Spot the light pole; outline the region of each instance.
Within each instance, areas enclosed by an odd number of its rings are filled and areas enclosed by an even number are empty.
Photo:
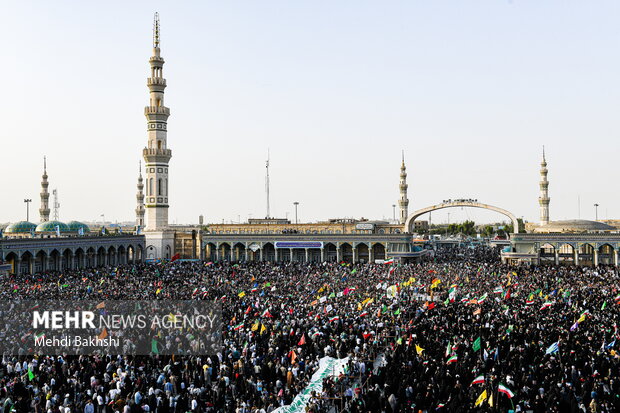
[[[295,223],[297,226],[298,222],[298,208],[299,202],[296,201],[293,203],[295,207]]]
[[[392,205],[393,209],[393,221],[397,220],[395,218],[395,211],[396,205],[394,204]]]
[[[598,221],[598,208],[599,204],[597,203],[594,204],[595,208],[595,221]]]
[[[29,203],[33,202],[32,201],[32,199],[24,199],[24,201],[26,204],[27,213],[27,217],[26,221],[29,221]]]

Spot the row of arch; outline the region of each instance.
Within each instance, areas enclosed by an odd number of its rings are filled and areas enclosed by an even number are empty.
[[[92,247],[85,248],[79,247],[74,249],[70,248],[54,248],[50,250],[41,249],[34,251],[29,250],[21,252],[12,251],[4,256],[5,262],[11,265],[13,274],[33,274],[46,271],[58,271],[120,265],[136,263],[144,260],[144,252],[142,246],[130,244],[126,246]]]
[[[556,265],[565,264],[574,265],[597,266],[601,264],[608,265],[618,265],[618,256],[619,250],[612,245],[607,243],[601,245],[586,243],[573,244],[569,243],[546,243],[540,246],[538,253],[539,263],[555,263]]]
[[[362,262],[374,262],[374,260],[386,258],[386,245],[382,243],[351,243],[345,242],[325,243],[322,248],[275,248],[274,243],[268,242],[258,244],[238,242],[209,242],[204,245],[203,252],[205,260],[210,261],[258,261],[281,262],[349,262],[353,263]],[[257,246],[252,248],[253,244]]]

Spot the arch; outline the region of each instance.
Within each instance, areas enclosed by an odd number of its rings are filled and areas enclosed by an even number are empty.
[[[374,259],[377,260],[377,259],[381,259],[385,260],[386,258],[386,249],[384,244],[382,243],[375,243],[372,247]]]
[[[469,207],[487,209],[507,216],[512,222],[513,226],[513,230],[518,232],[519,225],[518,224],[518,220],[516,216],[510,212],[504,209],[490,205],[481,203],[474,201],[462,200],[464,201],[450,201],[420,209],[414,212],[408,216],[404,227],[404,231],[410,233],[414,232],[413,230],[414,221],[420,216],[429,212],[445,208],[462,207]]]
[[[370,258],[370,250],[367,244],[363,242],[356,244],[357,254],[357,261],[360,262],[364,262],[368,263]]]
[[[21,255],[20,260],[21,258],[21,263],[18,270],[18,274],[32,274],[33,272],[33,268],[34,258],[33,254],[29,251],[26,251]]]
[[[10,251],[5,257],[5,262],[9,263],[12,265],[12,269],[11,273],[14,274],[18,273],[18,268],[15,268],[19,261],[19,257],[14,251]]]
[[[274,262],[276,261],[276,251],[274,246],[272,242],[268,242],[263,245],[262,249],[262,253],[263,261],[267,261]]]
[[[84,250],[80,247],[78,247],[75,252],[74,255],[74,266],[73,268],[79,269],[84,268],[85,265],[84,260],[84,254],[85,256]]]
[[[332,262],[337,260],[337,248],[335,244],[330,242],[324,244],[324,257],[325,261]]]
[[[616,252],[612,245],[606,243],[599,246],[598,251],[598,263],[606,265],[613,265]]]
[[[117,259],[118,265],[123,265],[127,264],[126,254],[126,250],[125,246],[122,245],[118,247],[117,252]]]
[[[43,250],[39,250],[35,255],[35,265],[34,263],[35,268],[34,269],[35,273],[38,272],[42,272],[46,270],[47,270],[47,260],[48,258],[47,253]]]
[[[71,249],[67,248],[63,250],[61,261],[61,270],[68,269],[72,269],[71,265],[72,263],[73,252]]]

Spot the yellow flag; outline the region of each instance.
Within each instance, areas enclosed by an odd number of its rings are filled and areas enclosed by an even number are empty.
[[[370,300],[370,298],[367,298],[362,301],[362,305],[366,305]]]
[[[267,329],[264,324],[261,324],[261,328],[260,333],[261,335],[267,331]]]
[[[422,354],[424,350],[424,349],[420,347],[420,346],[416,344],[415,347],[416,347],[416,351],[418,355],[422,355]]]
[[[322,286],[318,291],[318,293],[322,293],[324,290],[324,289]]]
[[[241,298],[242,298],[247,294],[243,291],[239,293],[238,292],[238,297]]]
[[[490,407],[493,407],[493,395],[492,392],[488,400],[488,403]]]
[[[487,398],[487,393],[485,389],[480,395],[478,398],[475,403],[475,407],[476,407],[482,404]]]
[[[363,310],[361,309],[363,308],[361,303],[358,303],[357,310],[359,311]]]
[[[585,321],[586,317],[584,313],[578,320],[577,322],[580,323],[584,321]]]
[[[251,330],[252,331],[257,331],[259,327],[262,324],[258,321],[256,321],[255,324],[252,325]]]
[[[366,304],[365,306],[367,307],[369,305],[374,302],[374,298],[371,298]]]
[[[161,290],[159,287],[156,291],[156,294],[158,294],[162,291]]]

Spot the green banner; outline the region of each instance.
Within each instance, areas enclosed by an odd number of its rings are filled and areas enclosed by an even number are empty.
[[[323,379],[330,377],[337,377],[345,371],[345,366],[348,364],[349,358],[337,359],[330,357],[325,357],[319,360],[319,367],[312,377],[307,387],[299,394],[295,397],[291,405],[281,407],[273,411],[272,413],[304,413],[313,391],[317,394],[321,394],[323,386]]]

